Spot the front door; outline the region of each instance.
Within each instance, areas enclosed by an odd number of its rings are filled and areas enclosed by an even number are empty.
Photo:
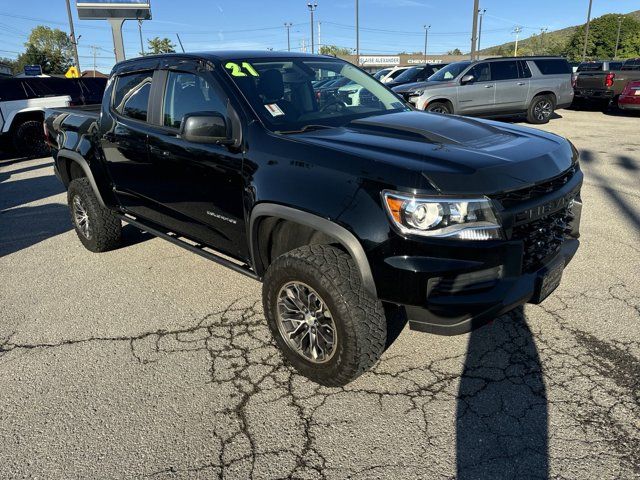
[[[228,117],[228,99],[210,72],[168,70],[163,73],[158,97],[163,99],[159,108],[157,131],[149,136],[150,178],[140,188],[139,195],[152,200],[155,212],[147,213],[170,229],[236,258],[247,260],[248,254],[244,216],[243,200],[242,153],[221,145],[186,142],[179,134],[182,120],[186,114],[198,112],[218,112]]]
[[[471,82],[457,87],[458,95],[458,108],[455,113],[465,114],[482,113],[493,109],[495,101],[495,82],[492,81],[490,67],[488,63],[485,62],[477,64],[468,71],[465,75],[473,75],[475,79]]]

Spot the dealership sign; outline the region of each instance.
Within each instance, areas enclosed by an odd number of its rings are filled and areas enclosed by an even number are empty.
[[[400,62],[400,56],[360,56],[359,61],[361,66],[367,66],[390,65],[398,65]]]

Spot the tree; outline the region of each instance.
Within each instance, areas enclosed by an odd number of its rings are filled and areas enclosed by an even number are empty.
[[[41,25],[34,28],[31,32],[25,45],[26,49],[18,58],[15,63],[15,71],[19,72],[23,70],[25,65],[40,65],[44,74],[64,74],[73,63],[73,46],[69,37],[66,33],[58,29],[52,29],[46,26]]]
[[[587,58],[594,59],[605,59],[614,57],[619,15],[615,14],[608,14],[591,21],[589,29],[589,37],[587,45]],[[620,38],[618,53],[618,58],[624,58],[640,56],[640,22],[629,16],[623,16],[621,21]],[[565,52],[568,57],[574,60],[581,60],[584,44],[585,27],[580,25],[575,31],[568,44]]]
[[[340,47],[333,45],[324,45],[320,47],[319,53],[323,55],[331,55],[335,56],[346,55],[350,55],[352,52],[352,50],[348,48]]]
[[[13,74],[17,73],[16,70],[16,60],[11,59],[9,58],[3,57],[1,58],[0,59],[0,64],[8,66],[11,70]]]
[[[165,38],[161,39],[158,37],[148,40],[148,49],[150,54],[175,53],[175,45],[171,42],[169,38]]]
[[[463,55],[463,52],[458,48],[453,49],[455,50],[451,50],[447,52],[447,55]]]

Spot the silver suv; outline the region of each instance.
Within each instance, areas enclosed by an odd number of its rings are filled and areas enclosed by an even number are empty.
[[[403,92],[404,96],[420,110],[440,113],[485,116],[498,116],[526,114],[529,122],[536,124],[547,123],[556,109],[568,107],[573,101],[572,69],[565,59],[557,57],[518,57],[516,58],[495,58],[477,61],[466,61],[453,63],[435,73],[424,84],[415,86],[413,92]]]

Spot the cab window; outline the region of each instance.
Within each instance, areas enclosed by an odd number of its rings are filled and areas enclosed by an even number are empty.
[[[151,88],[152,76],[152,72],[144,72],[125,75],[118,77],[114,92],[113,103],[114,109],[123,116],[133,119],[143,121],[147,121],[149,99]]]
[[[490,67],[488,63],[482,63],[476,65],[467,72],[468,75],[473,75],[474,79],[474,83],[481,82],[486,82],[491,80],[491,76]]]
[[[186,114],[200,112],[212,112],[225,113],[227,109],[225,100],[210,82],[199,76],[191,73],[169,72],[164,98],[162,119],[164,126],[172,128],[180,128],[182,120]]]

